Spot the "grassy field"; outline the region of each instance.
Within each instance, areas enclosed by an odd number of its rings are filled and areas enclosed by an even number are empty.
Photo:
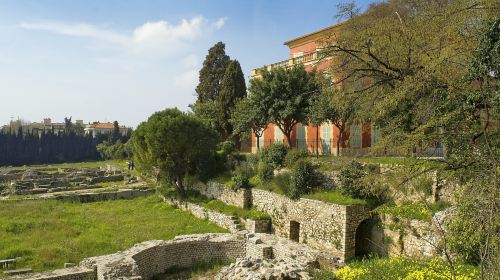
[[[135,244],[144,241],[154,239],[171,239],[177,235],[227,231],[209,222],[198,219],[191,215],[162,203],[158,197],[151,196],[132,200],[123,200],[100,202],[84,204],[50,201],[0,202],[0,259],[23,257],[17,268],[28,267],[38,271],[62,267],[65,262],[77,263],[86,257],[107,254],[126,249]]]

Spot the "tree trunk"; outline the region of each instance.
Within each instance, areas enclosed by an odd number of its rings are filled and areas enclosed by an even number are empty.
[[[256,142],[257,152],[261,151],[260,150],[260,142],[259,144],[260,141],[259,140],[260,138],[261,137],[256,134]]]
[[[285,134],[287,141],[288,148],[290,149],[292,148],[291,143],[291,131],[286,133]]]
[[[341,137],[341,133],[339,133],[339,138],[338,136],[336,144],[337,150],[336,156],[338,156],[336,157],[340,156],[340,145]]]
[[[175,182],[175,186],[177,191],[181,198],[185,198],[186,197],[186,193],[183,185],[182,178],[178,177],[177,178]]]
[[[319,156],[319,126],[320,125],[316,126],[316,158],[320,157]]]

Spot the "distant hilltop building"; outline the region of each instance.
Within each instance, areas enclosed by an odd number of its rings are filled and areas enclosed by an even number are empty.
[[[107,134],[113,132],[115,127],[114,123],[108,122],[106,122],[102,123],[98,121],[96,122],[90,123],[86,125],[84,129],[85,133],[86,134],[90,134],[94,137],[99,134]],[[121,135],[124,136],[126,135],[129,129],[129,128],[123,125],[118,125],[118,128]]]
[[[41,135],[43,133],[47,133],[51,132],[57,135],[65,131],[66,124],[63,122],[52,122],[51,118],[44,118],[42,122],[29,122],[19,119],[11,122],[7,125],[5,125],[1,128],[1,132],[6,133],[17,133],[21,127],[23,134],[37,134]],[[76,120],[74,124],[83,128],[84,125],[83,120]]]
[[[30,122],[20,119],[11,122],[7,125],[0,127],[0,132],[5,133],[14,133],[16,134],[21,130],[23,134],[36,134],[41,135],[44,133],[53,133],[56,135],[66,132],[67,126],[65,122],[52,122],[51,118],[44,118],[42,122]],[[108,134],[113,132],[115,125],[111,122],[101,122],[97,121],[88,124],[84,124],[83,120],[77,120],[71,123],[72,130],[77,133],[82,133],[89,134],[95,137],[99,134]],[[119,125],[117,123],[120,134],[124,136],[127,135],[129,128],[123,125]]]

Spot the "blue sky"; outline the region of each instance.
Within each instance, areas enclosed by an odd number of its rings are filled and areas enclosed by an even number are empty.
[[[208,49],[219,40],[226,44],[226,53],[239,61],[248,80],[251,69],[288,58],[288,48],[282,44],[287,40],[334,24],[335,5],[342,0],[321,0],[315,1],[279,0],[179,0],[173,1],[161,0],[30,0],[0,0],[0,124],[8,123],[11,117],[40,122],[46,116],[60,122],[66,115],[86,121],[118,121],[123,124],[135,126],[154,112],[169,107],[177,107],[182,110],[187,110],[187,105],[194,102],[199,70]],[[363,8],[374,0],[357,1]]]

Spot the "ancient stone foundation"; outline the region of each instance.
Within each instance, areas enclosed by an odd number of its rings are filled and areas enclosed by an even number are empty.
[[[288,265],[268,267],[262,271],[262,277],[266,273],[281,275],[285,273],[296,273],[292,275],[302,275],[310,268],[317,268],[321,259],[330,259],[332,264],[338,264],[338,260],[311,248],[305,245],[267,234],[254,234],[243,232],[239,234],[204,234],[180,236],[170,241],[153,240],[140,243],[125,251],[109,255],[89,258],[83,260],[78,267],[56,270],[50,272],[4,278],[8,280],[20,279],[33,280],[127,280],[152,279],[155,275],[159,275],[173,267],[190,267],[197,263],[211,261],[215,259],[222,261],[232,261],[246,259],[250,259],[254,262],[273,264],[288,264]],[[233,270],[234,266],[223,270],[217,279],[240,279],[234,277],[249,272],[242,269]],[[308,279],[306,276],[299,279]]]

